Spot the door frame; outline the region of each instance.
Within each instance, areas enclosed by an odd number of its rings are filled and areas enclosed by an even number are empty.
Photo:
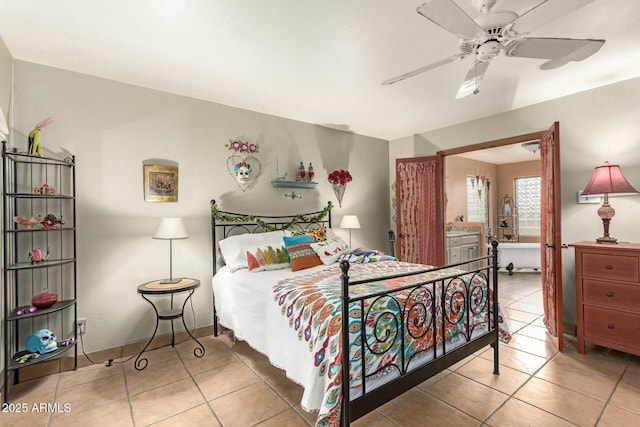
[[[444,234],[445,226],[444,221],[445,217],[444,210],[446,207],[445,193],[446,195],[446,181],[444,176],[445,172],[445,157],[475,151],[511,145],[520,144],[534,140],[541,140],[548,130],[541,131],[505,138],[483,142],[465,146],[439,151],[435,154],[438,156],[443,175],[440,181],[440,206],[443,206],[442,213],[439,218],[442,222],[437,225],[439,230]],[[444,245],[444,239],[442,239],[442,248],[443,254],[446,249]]]
[[[437,225],[442,234],[444,235],[445,225],[444,220],[445,216],[444,211],[446,207],[445,200],[445,188],[446,182],[444,178],[445,171],[445,158],[449,156],[486,149],[522,143],[534,140],[542,140],[545,135],[549,132],[549,128],[541,131],[494,140],[439,151],[436,153],[442,166],[441,170],[443,174],[440,184],[441,188],[440,195],[440,206],[442,206],[442,214],[438,217],[443,221]],[[556,283],[560,284],[555,297],[558,338],[558,346],[561,351],[564,347],[563,342],[564,325],[563,320],[562,271],[562,265],[556,265]],[[556,170],[552,175],[547,177],[559,188],[560,182],[555,182],[560,179],[559,171],[560,166],[559,149],[559,145],[552,150],[553,160]],[[558,234],[560,231],[561,215],[561,207],[559,191],[555,195],[557,200],[553,205],[553,213],[557,226]],[[440,249],[444,255],[446,249],[443,239]],[[559,131],[556,121],[551,127],[551,130]],[[556,247],[557,254],[561,249],[559,243]],[[540,245],[546,244],[541,240]],[[556,240],[561,239],[556,235]],[[541,164],[541,175],[543,173]],[[557,277],[561,279],[557,282]]]

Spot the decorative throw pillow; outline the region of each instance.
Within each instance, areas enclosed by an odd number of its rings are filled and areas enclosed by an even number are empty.
[[[290,261],[288,253],[284,246],[267,245],[267,246],[256,247],[247,249],[246,251],[247,265],[250,272],[258,272],[268,270],[284,269],[290,266]]]
[[[296,271],[309,268],[320,265],[322,265],[322,262],[310,245],[315,241],[311,235],[304,235],[302,236],[295,236],[287,237],[289,236],[282,237],[286,245],[286,249],[289,255],[291,267],[292,271]]]
[[[302,230],[294,230],[291,232],[292,236],[296,236],[309,235],[313,237],[315,242],[323,241],[327,240],[327,231],[326,227],[321,227],[317,228]]]
[[[315,241],[313,237],[314,236],[306,235],[300,235],[296,236],[283,236],[282,239],[286,247],[287,246],[288,246],[301,243],[310,243]]]
[[[274,246],[281,246],[282,239],[285,234],[283,231],[274,231],[272,232],[250,234],[248,233],[231,236],[224,239],[219,242],[219,247],[225,263],[230,269],[233,272],[243,268],[247,268],[246,249],[250,247],[271,245]]]
[[[323,242],[318,242],[310,243],[311,247],[319,257],[323,264],[328,265],[336,262],[342,254],[348,253],[350,247],[338,235]]]
[[[351,264],[358,264],[375,262],[390,261],[399,261],[396,257],[384,254],[383,252],[376,249],[358,248],[350,251],[340,257],[339,261],[346,260]]]

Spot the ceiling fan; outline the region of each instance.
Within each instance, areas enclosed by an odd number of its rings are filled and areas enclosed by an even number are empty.
[[[462,98],[479,92],[478,87],[491,61],[502,51],[508,57],[523,57],[549,60],[538,68],[547,70],[559,67],[571,61],[581,61],[596,53],[606,40],[526,37],[527,34],[536,28],[589,3],[594,0],[544,0],[534,7],[520,16],[511,11],[502,11],[490,12],[497,0],[472,0],[473,5],[483,14],[475,21],[452,0],[429,0],[417,8],[417,12],[442,28],[459,37],[459,53],[384,81],[382,85],[389,85],[446,64],[472,56],[474,61],[458,91],[456,98]]]

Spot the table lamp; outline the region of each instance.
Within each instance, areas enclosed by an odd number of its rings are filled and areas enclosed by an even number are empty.
[[[351,248],[352,247],[351,242],[352,244],[351,237],[352,229],[360,229],[361,227],[357,216],[355,215],[345,215],[342,219],[341,223],[339,227],[340,228],[349,229],[349,247]]]
[[[606,161],[604,166],[596,167],[590,182],[581,194],[584,195],[604,195],[604,200],[602,205],[598,210],[598,214],[602,220],[604,229],[604,235],[596,240],[597,243],[613,244],[617,243],[617,239],[609,236],[609,228],[610,222],[615,214],[615,210],[609,205],[608,198],[609,195],[615,195],[636,194],[639,192],[633,188],[622,174],[620,166],[616,165],[611,165]]]
[[[168,280],[164,280],[159,283],[164,284],[175,284],[181,281],[182,278],[174,279],[172,275],[172,241],[175,239],[184,239],[189,238],[183,223],[182,218],[162,218],[155,231],[152,237],[155,239],[162,239],[170,241],[170,277]]]

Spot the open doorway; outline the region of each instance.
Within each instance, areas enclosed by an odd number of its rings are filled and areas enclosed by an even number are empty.
[[[538,141],[540,157],[540,189],[541,195],[540,218],[541,225],[540,238],[540,257],[544,312],[544,324],[551,335],[557,338],[557,345],[560,350],[564,348],[563,325],[561,243],[560,208],[561,204],[560,189],[560,176],[559,123],[555,122],[548,131],[532,133],[438,152],[437,155],[441,160],[443,166],[447,157],[460,155],[466,153],[502,148]],[[445,236],[447,223],[444,219],[443,212],[441,227],[439,231],[443,244],[441,250],[446,254]],[[442,206],[446,206],[448,197],[444,193],[446,179],[442,179],[441,187],[442,191]],[[512,215],[504,209],[506,201],[502,200],[502,213]],[[504,228],[513,228],[514,223],[507,221]],[[448,176],[448,172],[443,168],[443,178]],[[513,239],[515,235],[514,231],[507,233]],[[493,206],[497,206],[501,201],[494,201]],[[498,227],[504,223],[501,222],[493,227]],[[493,197],[498,198],[495,191]]]
[[[445,213],[445,240],[448,264],[457,261],[458,252],[455,248],[455,244],[462,240],[456,237],[465,237],[468,244],[473,235],[477,235],[480,246],[478,256],[486,254],[491,241],[496,240],[501,243],[500,264],[511,275],[513,271],[532,270],[540,273],[540,210],[540,175],[541,171],[539,141],[529,141],[524,143],[473,151],[444,157],[445,189],[446,200]],[[462,257],[466,258],[470,251],[463,250]]]

